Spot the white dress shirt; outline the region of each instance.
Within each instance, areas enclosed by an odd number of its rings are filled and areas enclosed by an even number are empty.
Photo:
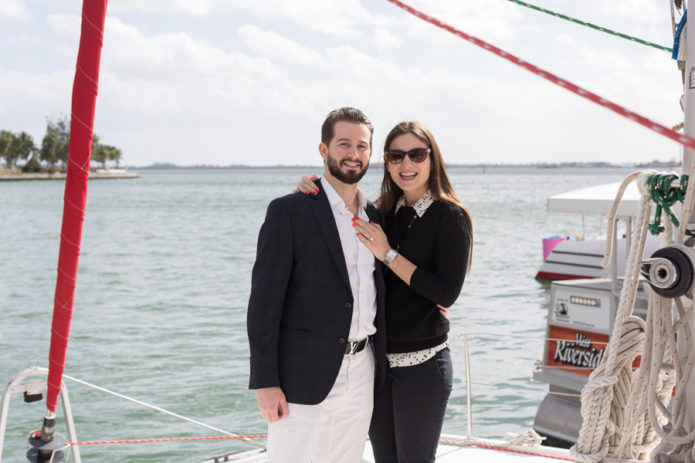
[[[367,247],[359,241],[352,221],[353,215],[347,208],[343,200],[326,179],[322,177],[320,181],[331,207],[339,234],[348,274],[353,297],[352,318],[349,336],[350,341],[361,340],[375,333],[376,329],[374,322],[376,314],[376,288],[374,279],[375,263],[375,257]],[[358,216],[362,219],[369,221],[365,209],[367,202],[358,189],[357,198],[359,203]]]

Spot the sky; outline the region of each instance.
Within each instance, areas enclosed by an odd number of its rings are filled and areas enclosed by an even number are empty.
[[[112,0],[108,6],[94,131],[104,143],[122,148],[122,164],[139,167],[165,161],[181,165],[319,165],[320,125],[330,110],[346,105],[361,108],[375,125],[373,160],[382,158],[385,135],[402,120],[420,120],[432,131],[448,164],[568,162],[604,161],[621,164],[681,159],[678,144],[581,98],[416,17],[383,0]],[[410,0],[405,3],[668,127],[684,119],[678,102],[682,92],[681,76],[670,54],[543,14],[505,0]],[[81,1],[73,0],[0,0],[0,129],[29,132],[40,145],[48,120],[69,115],[80,28]],[[673,42],[670,9],[664,0],[529,0],[530,3],[670,47]]]

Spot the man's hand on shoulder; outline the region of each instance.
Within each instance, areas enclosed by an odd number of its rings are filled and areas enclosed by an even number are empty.
[[[289,415],[289,408],[285,396],[280,387],[269,387],[267,388],[260,388],[256,390],[257,396],[257,403],[264,419],[269,423],[277,421],[284,417]]]

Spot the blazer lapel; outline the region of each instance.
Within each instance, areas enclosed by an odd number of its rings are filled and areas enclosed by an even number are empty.
[[[379,212],[375,206],[374,205],[374,204],[368,201],[367,203],[366,210],[367,216],[369,217],[370,221],[380,224],[381,222],[381,217]]]
[[[312,209],[317,220],[318,224],[341,276],[345,283],[347,288],[351,290],[347,269],[340,239],[332,209],[323,190],[319,188],[318,194],[312,202]]]

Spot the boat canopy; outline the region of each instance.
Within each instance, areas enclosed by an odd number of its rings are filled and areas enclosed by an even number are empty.
[[[619,182],[614,183],[594,186],[575,190],[551,196],[547,200],[547,212],[573,213],[590,214],[609,214],[611,208],[620,186]],[[637,216],[639,209],[640,196],[635,182],[631,182],[628,186],[623,195],[622,201],[618,210],[618,216],[627,217],[633,217]]]

